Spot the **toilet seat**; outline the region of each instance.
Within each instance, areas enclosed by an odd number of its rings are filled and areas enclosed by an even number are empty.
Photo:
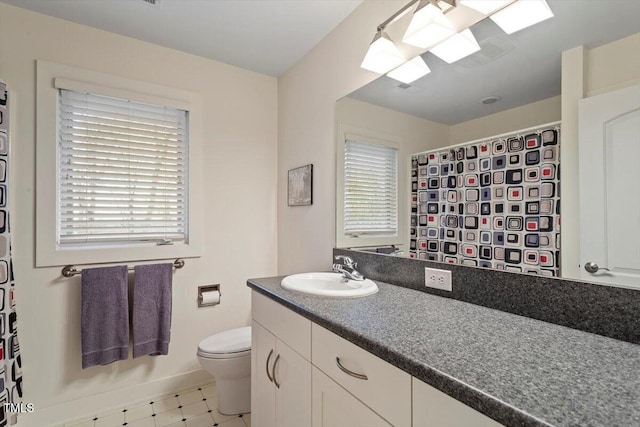
[[[197,355],[203,358],[208,359],[230,359],[239,358],[245,356],[251,356],[251,350],[244,351],[231,353],[208,353],[198,350]]]
[[[229,330],[210,336],[201,341],[198,347],[198,355],[202,357],[213,359],[221,359],[236,358],[249,355],[251,354],[251,326]]]

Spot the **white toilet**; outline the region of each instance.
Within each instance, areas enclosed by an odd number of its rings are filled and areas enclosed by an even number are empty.
[[[218,399],[218,409],[222,414],[229,415],[251,412],[251,326],[241,328],[229,330],[210,336],[201,341],[198,347],[197,356],[201,366],[215,377]]]

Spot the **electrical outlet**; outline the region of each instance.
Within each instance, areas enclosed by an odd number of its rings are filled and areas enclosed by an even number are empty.
[[[430,268],[425,268],[425,286],[429,287],[448,291],[452,291],[451,271],[447,270],[443,270]]]

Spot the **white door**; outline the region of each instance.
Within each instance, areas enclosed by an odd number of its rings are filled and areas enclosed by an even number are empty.
[[[640,288],[640,85],[580,100],[579,105],[579,159],[580,181],[580,259],[581,277],[587,280]]]
[[[271,372],[276,355],[276,337],[254,320],[252,324],[252,385],[251,389],[252,423],[254,427],[276,427],[275,408],[275,387],[272,380],[272,374]]]
[[[392,426],[372,410],[315,367],[313,369],[312,393],[313,397],[312,409],[313,413],[313,427],[388,427]]]
[[[273,376],[276,387],[276,424],[280,427],[309,427],[311,423],[311,363],[304,358],[284,343],[278,339],[277,344],[277,355],[274,361]]]

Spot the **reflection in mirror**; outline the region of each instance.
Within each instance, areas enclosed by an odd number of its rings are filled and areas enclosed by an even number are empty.
[[[559,162],[560,127],[558,123],[519,131],[447,148],[411,155],[411,192],[410,257],[441,262],[547,276],[559,276],[560,223]]]
[[[395,255],[549,275],[640,288],[640,195],[623,192],[630,182],[640,182],[640,169],[630,164],[640,158],[640,63],[640,6],[637,2],[599,0],[587,1],[547,0],[555,17],[508,36],[489,18],[470,27],[482,50],[450,65],[429,52],[421,55],[432,72],[408,85],[383,76],[336,102],[337,154],[336,246],[372,250],[384,245]],[[398,179],[394,202],[397,206],[397,234],[382,237],[373,231],[348,235],[344,227],[345,201],[355,190],[344,190],[344,143],[348,138],[364,143],[395,146],[398,156]],[[501,209],[520,210],[521,214],[495,215],[495,205],[482,205],[482,191],[478,201],[466,198],[465,175],[475,175],[479,189],[501,187],[506,191],[527,191],[525,180],[541,175],[548,164],[553,164],[553,182],[557,188],[551,198],[532,191],[529,200],[503,200]],[[523,154],[494,181],[494,162],[481,165],[478,157],[467,159],[467,151],[495,141],[504,142],[505,153]],[[428,206],[429,180],[421,181],[421,165],[425,178],[438,164],[438,201]],[[526,161],[528,151],[542,156],[553,135],[554,158]],[[517,236],[517,242],[506,242],[506,216],[521,217],[523,227],[513,218],[510,240]],[[387,214],[390,209],[362,209],[366,220]],[[448,223],[442,209],[455,209],[456,222]],[[433,223],[420,225],[420,215],[433,213]],[[585,133],[600,135],[600,140],[587,140]],[[368,188],[370,198],[375,196],[375,180]],[[489,219],[482,234],[480,224],[484,215]],[[474,173],[466,168],[466,160],[473,160]],[[426,164],[418,164],[419,154],[425,153]],[[404,32],[404,28],[388,29],[391,34]],[[581,182],[596,177],[587,189]],[[412,192],[412,183],[427,185]],[[551,247],[540,248],[540,238]],[[443,161],[442,153],[455,156]],[[495,216],[503,216],[503,221],[494,222]],[[407,25],[405,19],[392,25]],[[597,109],[609,111],[598,116]],[[504,155],[491,153],[491,159]],[[541,218],[545,228],[540,230]]]

